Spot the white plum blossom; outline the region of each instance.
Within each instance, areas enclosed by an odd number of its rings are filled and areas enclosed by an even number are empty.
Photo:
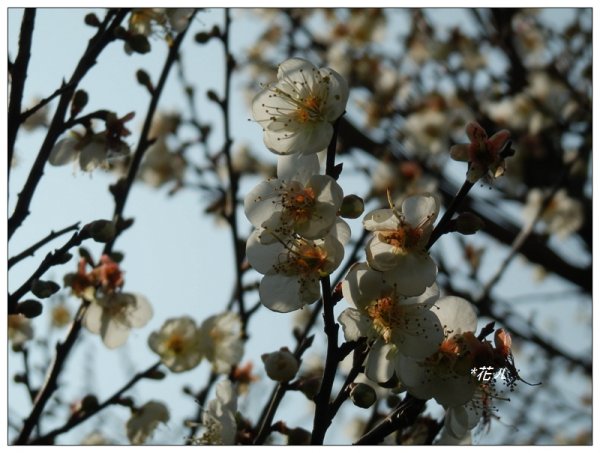
[[[160,330],[151,334],[148,339],[148,343],[151,349],[160,356],[162,362],[173,372],[183,372],[194,368],[199,364],[203,357],[200,345],[200,340],[197,327],[193,319],[184,316],[179,318],[174,318],[166,320]]]
[[[549,234],[556,234],[560,239],[564,239],[578,230],[582,226],[584,219],[584,210],[581,202],[568,196],[565,189],[559,189],[539,216],[544,223]],[[529,191],[526,204],[523,213],[526,220],[530,222],[534,219],[542,205],[545,198],[544,194],[541,189],[534,188]]]
[[[216,386],[216,399],[209,401],[205,410],[202,415],[202,425],[206,430],[200,438],[194,439],[194,443],[208,445],[234,445],[236,440],[237,424],[236,420],[237,406],[237,391],[229,380],[220,381]]]
[[[280,238],[276,242],[265,244],[260,235],[271,235],[272,233],[264,229],[257,229],[249,237],[246,250],[248,262],[258,272],[264,275],[260,283],[259,292],[261,303],[271,310],[279,312],[289,312],[300,309],[306,305],[314,302],[320,298],[319,279],[332,273],[340,264],[344,255],[344,245],[350,237],[350,229],[344,221],[338,219],[335,225],[325,237],[321,239],[309,240],[296,235]]]
[[[83,326],[93,333],[100,335],[104,344],[110,349],[117,348],[126,342],[131,328],[140,328],[146,325],[153,315],[152,307],[146,298],[139,294],[120,292],[111,292],[106,294],[96,295],[91,302],[83,319]]]
[[[163,136],[158,138],[154,144],[147,150],[145,154],[139,170],[139,178],[147,184],[153,187],[158,188],[171,181],[174,181],[181,186],[186,166],[186,161],[181,155],[171,152],[167,143],[166,137]]]
[[[80,135],[72,131],[69,136],[60,140],[54,145],[49,158],[49,163],[54,166],[61,166],[77,160],[82,171],[89,172],[99,167],[108,167],[109,160],[115,158],[124,157],[130,154],[130,149],[125,143],[121,142],[113,145],[108,143],[104,132],[90,135]]]
[[[466,339],[467,334],[471,336],[477,326],[477,315],[472,304],[464,299],[453,296],[448,296],[437,301],[432,309],[437,315],[444,330],[444,339],[436,352],[422,361],[405,356],[400,356],[397,365],[396,372],[402,384],[413,396],[423,399],[434,398],[437,402],[445,407],[453,407],[462,405],[471,400],[478,386],[478,381],[471,375],[472,359],[467,353]]]
[[[30,320],[21,314],[16,314],[7,316],[8,322],[8,337],[12,344],[13,348],[18,348],[24,345],[29,340],[33,339],[34,333]]]
[[[263,137],[266,147],[276,154],[313,153],[320,151],[328,146],[333,136],[333,123],[344,113],[349,93],[347,82],[336,72],[329,68],[318,68],[308,61],[300,58],[290,58],[279,65],[277,77],[278,81],[268,85],[256,95],[252,103],[253,119],[262,126],[264,133]]]
[[[387,281],[384,274],[370,269],[366,263],[357,263],[351,269],[342,284],[342,290],[344,297],[353,308],[346,309],[339,317],[346,341],[355,341],[364,336],[373,342],[366,361],[366,374],[372,381],[385,382],[392,377],[398,358],[403,355],[418,359],[423,359],[436,352],[444,337],[442,328],[435,312],[431,310],[439,295],[439,288],[434,284],[418,297],[404,297],[398,291],[396,283]]]
[[[168,409],[163,403],[156,401],[150,401],[141,407],[134,409],[132,415],[126,424],[127,436],[132,445],[138,445],[144,444],[147,439],[150,438],[160,423],[167,423],[170,417]]]
[[[345,330],[351,338],[358,333],[371,339],[377,339],[392,344],[402,354],[417,358],[424,358],[436,351],[443,338],[443,334],[436,314],[429,310],[439,297],[439,289],[435,283],[418,297],[407,297],[398,292],[397,283],[393,281],[387,281],[385,274],[371,269],[366,263],[357,263],[350,270],[342,284],[342,290],[344,297],[353,308],[348,308],[340,319],[354,322],[345,324]],[[369,326],[367,330],[362,330],[365,325]],[[356,332],[351,328],[356,327]]]
[[[437,273],[437,266],[426,250],[426,246],[433,229],[433,224],[437,216],[439,208],[435,198],[430,195],[416,195],[408,197],[403,201],[401,211],[394,209],[378,209],[366,215],[363,221],[364,228],[373,233],[366,246],[367,260],[371,268],[386,273],[386,280],[395,282],[398,293],[407,296],[415,296],[421,294],[426,288],[434,283]]]
[[[313,155],[302,155],[280,156],[278,160],[278,177],[261,182],[246,196],[244,205],[246,215],[255,228],[264,228],[274,234],[261,234],[261,240],[271,243],[282,237],[296,233],[307,239],[315,239],[324,237],[336,221],[336,216],[343,199],[343,190],[332,177],[318,174],[319,168],[318,156]]]
[[[242,324],[239,315],[233,312],[226,312],[221,314],[212,316],[203,321],[197,332],[197,342],[199,350],[203,357],[210,361],[214,372],[226,374],[230,372],[232,367],[238,364],[242,358],[244,351],[244,344],[242,338]]]

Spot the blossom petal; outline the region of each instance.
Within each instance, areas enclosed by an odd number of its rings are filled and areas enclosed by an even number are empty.
[[[469,160],[469,152],[470,144],[460,144],[452,146],[450,150],[450,154],[451,158],[457,161],[468,162]]]
[[[273,265],[278,262],[276,261],[280,254],[284,253],[285,248],[282,243],[277,242],[270,244],[261,244],[260,239],[261,234],[268,234],[261,230],[257,229],[252,233],[248,239],[246,249],[246,253],[248,261],[253,268],[258,272],[262,274],[266,274],[273,271]]]
[[[477,314],[473,305],[465,299],[454,296],[446,296],[435,303],[436,308],[435,312],[446,331],[452,331],[452,335],[468,332],[474,332],[477,327]]]
[[[349,89],[346,80],[339,74],[335,71],[329,68],[323,68],[319,71],[323,77],[328,77],[329,81],[328,86],[328,94],[326,102],[327,107],[326,118],[328,121],[332,122],[336,120],[344,113],[349,95]]]
[[[279,156],[277,159],[277,175],[279,179],[289,181],[294,180],[306,185],[311,176],[318,174],[320,170],[320,166],[318,158],[316,154],[310,154],[306,155],[300,154],[294,154],[287,156]]]
[[[418,195],[406,198],[402,204],[402,213],[406,222],[410,224],[411,226],[416,227],[425,223],[430,224],[434,221],[437,215],[438,211],[437,203],[434,197],[429,195]]]
[[[384,277],[386,281],[395,286],[398,293],[407,296],[417,296],[423,293],[426,289],[434,283],[437,275],[437,267],[433,259],[427,254],[422,254],[410,253],[401,257],[403,261],[394,268],[385,272]]]
[[[319,299],[320,295],[319,283],[318,279],[300,281],[302,277],[296,276],[275,275],[267,275],[261,280],[259,292],[261,303],[271,310],[278,312],[285,313],[297,310],[304,307],[307,304],[314,302]]]
[[[375,382],[382,383],[389,381],[393,375],[394,371],[393,361],[388,359],[388,355],[392,349],[392,345],[387,344],[381,340],[377,340],[373,345],[368,355],[365,369],[365,373],[369,379]]]
[[[56,166],[61,166],[67,164],[72,161],[77,157],[77,151],[74,146],[77,144],[77,140],[72,137],[67,137],[60,140],[54,145],[52,149],[48,160],[51,165]]]
[[[400,226],[400,222],[391,209],[377,209],[365,215],[363,222],[363,227],[369,231],[392,230],[396,230]]]
[[[338,318],[343,330],[345,341],[357,341],[359,338],[368,336],[370,321],[359,311],[352,308],[348,308],[342,312]]]

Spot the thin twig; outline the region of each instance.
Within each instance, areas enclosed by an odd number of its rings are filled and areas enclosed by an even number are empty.
[[[230,132],[230,124],[229,109],[231,77],[235,64],[229,48],[230,18],[230,11],[227,7],[224,11],[225,17],[225,27],[223,32],[219,36],[224,48],[226,70],[225,75],[224,97],[218,101],[223,116],[224,130],[224,140],[223,153],[225,157],[229,181],[228,201],[227,205],[230,211],[226,216],[227,220],[230,225],[232,241],[236,266],[236,299],[238,303],[238,309],[242,324],[243,337],[247,337],[246,327],[247,317],[244,299],[244,290],[242,282],[242,266],[244,258],[244,250],[240,246],[237,217],[237,197],[239,176],[233,166],[231,151],[232,140]]]
[[[17,306],[19,301],[26,293],[30,291],[32,283],[37,279],[38,279],[51,267],[65,262],[65,257],[68,257],[68,251],[73,247],[79,246],[86,239],[90,238],[90,234],[88,230],[82,229],[71,237],[61,248],[47,254],[36,270],[17,290],[8,296],[8,313],[11,314],[17,313]]]
[[[31,56],[31,46],[36,12],[36,8],[25,8],[20,30],[19,45],[19,50],[16,58],[11,70],[11,86],[7,117],[8,121],[7,140],[8,160],[7,173],[9,176],[14,152],[14,146],[19,128],[22,123],[21,116],[21,109],[23,94],[29,61]]]
[[[13,444],[22,445],[27,444],[32,431],[38,423],[43,410],[47,402],[58,387],[57,382],[59,376],[66,362],[66,360],[77,338],[82,325],[82,321],[89,305],[88,302],[83,301],[80,306],[66,338],[63,343],[57,343],[56,348],[56,354],[53,362],[50,366],[45,381],[36,396],[32,410],[30,414],[24,422],[23,427],[19,435]]]
[[[12,257],[8,261],[7,269],[10,269],[11,267],[25,258],[30,256],[34,256],[35,252],[40,248],[46,244],[54,239],[59,237],[64,234],[71,231],[78,230],[80,221],[56,232],[52,231],[45,237],[28,248],[22,252]]]
[[[27,119],[33,115],[38,111],[45,106],[55,98],[60,95],[66,90],[71,88],[71,84],[65,84],[55,90],[52,94],[45,98],[39,101],[32,107],[25,111],[21,113],[20,118],[20,124],[24,123]]]
[[[186,28],[179,33],[173,41],[171,45],[158,82],[152,94],[138,144],[130,165],[126,178],[118,181],[113,187],[113,192],[115,200],[115,207],[113,215],[113,220],[116,227],[116,233],[113,239],[105,244],[103,254],[110,254],[116,240],[123,229],[123,211],[143,157],[146,151],[153,143],[153,139],[149,138],[149,133],[159,100],[171,69],[177,58],[179,49],[197,11],[194,11],[189,20]]]
[[[386,436],[403,427],[412,425],[425,406],[426,401],[415,398],[408,394],[398,407],[373,429],[359,439],[355,444],[358,445],[375,445],[381,443]]]
[[[64,84],[69,87],[62,94],[45,138],[27,179],[19,195],[14,211],[8,221],[7,232],[9,240],[29,214],[30,204],[37,186],[43,175],[43,170],[58,137],[63,131],[64,119],[74,91],[79,83],[90,69],[95,65],[99,55],[109,43],[115,39],[114,31],[128,13],[127,9],[115,11],[109,10],[103,22],[98,28],[97,33],[91,38],[85,51],[78,63],[68,83]]]
[[[118,403],[124,393],[134,386],[137,382],[147,377],[161,366],[161,361],[158,361],[145,370],[137,373],[122,387],[118,390],[110,397],[102,403],[90,409],[82,409],[72,414],[68,421],[61,427],[57,428],[46,434],[32,440],[29,444],[45,445],[52,444],[57,436],[63,434],[92,417],[109,406],[113,405]]]
[[[256,445],[262,445],[267,438],[271,431],[271,428],[275,414],[280,403],[289,387],[286,383],[279,383],[273,391],[260,417],[255,430],[257,432],[253,444]],[[308,331],[316,319],[316,315],[321,310],[314,310],[311,322],[308,323],[303,335],[298,341],[297,346],[293,354],[296,359],[300,362],[303,354],[312,344],[314,336],[309,337],[305,336]]]

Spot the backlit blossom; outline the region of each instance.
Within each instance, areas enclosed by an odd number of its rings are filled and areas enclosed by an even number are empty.
[[[565,189],[560,189],[554,195],[540,215],[540,218],[545,225],[547,232],[551,234],[556,234],[559,238],[563,239],[575,232],[582,226],[584,219],[584,212],[582,203],[579,200],[569,197]],[[532,221],[540,209],[545,198],[544,193],[539,189],[535,188],[528,191],[527,200],[523,213],[526,221]]]
[[[15,314],[13,315],[8,315],[8,337],[13,347],[21,347],[29,340],[33,338],[33,330],[30,319],[27,318],[21,314]]]
[[[126,424],[127,436],[132,445],[138,445],[144,444],[147,439],[150,438],[160,423],[167,423],[170,417],[168,409],[164,404],[157,401],[150,401],[141,407],[134,409],[132,415]]]
[[[467,172],[467,178],[469,182],[474,183],[484,176],[488,181],[502,176],[505,170],[505,162],[501,152],[510,138],[510,132],[505,129],[496,132],[493,136],[488,138],[487,134],[483,128],[476,122],[472,122],[467,125],[466,130],[470,143],[468,144],[454,145],[450,151],[451,157],[455,160],[469,162],[469,168]]]
[[[418,360],[405,356],[400,356],[396,369],[397,374],[401,382],[413,396],[423,399],[433,398],[439,403],[447,407],[459,406],[471,400],[478,385],[477,381],[470,371],[474,363],[468,355],[468,341],[472,336],[477,326],[477,315],[472,305],[464,299],[452,296],[448,296],[437,301],[432,309],[437,315],[444,330],[444,339],[436,352],[423,360]]]
[[[403,202],[401,211],[394,209],[378,209],[366,215],[363,221],[364,228],[374,233],[366,245],[367,260],[371,268],[386,273],[386,280],[395,282],[398,292],[406,296],[415,296],[421,294],[426,288],[434,283],[437,273],[437,267],[425,248],[433,229],[433,225],[438,213],[438,206],[434,197],[430,195],[417,195],[406,198]]]
[[[324,237],[336,221],[336,216],[343,199],[343,191],[331,176],[318,174],[319,164],[317,155],[307,155],[279,156],[278,169],[278,177],[261,182],[245,198],[245,212],[251,223],[257,228],[262,227],[274,233],[273,235],[262,234],[261,239],[271,244],[278,237],[286,237],[295,232],[308,240]]]
[[[146,325],[153,315],[152,307],[146,298],[142,295],[122,292],[116,292],[103,295],[97,295],[91,302],[83,319],[83,326],[93,333],[100,335],[104,344],[111,349],[117,348],[125,343],[132,328],[140,328]]]
[[[350,230],[346,223],[339,219],[331,230],[323,239],[309,240],[296,235],[285,237],[278,237],[276,242],[265,244],[260,235],[273,233],[264,229],[256,229],[248,239],[246,251],[249,263],[256,271],[264,275],[259,288],[261,303],[271,310],[279,312],[290,312],[301,308],[320,299],[320,278],[331,274],[340,264],[344,255],[344,245],[350,237]]]
[[[237,391],[229,380],[220,381],[216,386],[216,399],[209,401],[202,415],[202,424],[205,430],[202,436],[193,440],[195,444],[212,445],[234,445],[236,441],[237,424],[236,420],[237,406]]]
[[[108,168],[111,160],[128,156],[131,152],[128,144],[124,142],[121,137],[129,136],[130,132],[123,124],[133,118],[133,112],[118,119],[114,113],[107,114],[106,122],[106,130],[98,133],[88,130],[83,134],[70,130],[68,136],[56,142],[49,156],[49,163],[54,166],[61,166],[77,160],[81,170],[88,172],[100,167]]]
[[[343,114],[349,94],[347,83],[338,73],[329,68],[318,68],[306,60],[299,58],[292,58],[279,65],[277,77],[278,81],[267,86],[255,96],[252,105],[253,118],[263,127],[265,146],[276,154],[313,153],[320,151],[327,147],[333,136],[333,123]]]
[[[200,346],[199,341],[198,331],[194,320],[188,317],[181,317],[166,320],[159,332],[154,332],[149,336],[148,343],[151,349],[161,357],[161,361],[173,372],[182,372],[195,368],[200,362],[203,356]]]
[[[181,155],[171,152],[167,144],[166,137],[160,137],[147,151],[145,154],[139,170],[139,178],[147,184],[153,187],[158,188],[171,181],[181,185],[183,181],[183,178],[186,166],[186,161]]]
[[[197,342],[199,350],[203,357],[210,361],[214,372],[226,374],[230,372],[232,367],[238,364],[242,358],[244,351],[244,344],[242,338],[242,325],[239,315],[233,312],[226,312],[221,314],[212,316],[206,319],[200,326],[197,333]]]
[[[372,270],[364,263],[358,263],[352,267],[342,284],[342,291],[345,299],[353,308],[346,309],[340,316],[339,320],[343,328],[346,341],[355,341],[362,337],[366,337],[374,342],[367,358],[366,373],[369,378],[378,382],[385,382],[391,378],[400,354],[421,360],[436,352],[444,337],[443,329],[435,312],[432,308],[439,295],[439,290],[435,284],[418,297],[404,297],[398,292],[397,283],[386,281],[385,274]]]

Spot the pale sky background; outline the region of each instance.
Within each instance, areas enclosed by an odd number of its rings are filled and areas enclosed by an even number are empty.
[[[60,380],[69,384],[61,395],[66,399],[81,397],[93,388],[101,402],[137,372],[158,360],[146,345],[147,337],[168,318],[189,315],[200,321],[223,310],[230,296],[234,276],[230,232],[202,213],[207,204],[200,191],[183,190],[170,199],[166,189],[156,190],[139,183],[133,187],[125,208],[125,216],[135,218],[135,224],[116,241],[115,250],[125,251],[125,291],[144,293],[153,305],[154,317],[143,329],[133,330],[126,346],[109,352],[98,337],[84,330]],[[31,213],[8,246],[9,258],[50,232],[78,221],[84,223],[113,216],[114,203],[107,186],[117,179],[114,174],[97,171],[89,175],[69,167],[47,167],[31,204]],[[90,99],[84,113],[108,107],[120,116],[136,110],[137,116],[128,125],[133,134],[126,140],[136,145],[150,95],[135,81],[135,70],[144,68],[156,82],[166,54],[166,45],[155,37],[151,54],[126,56],[119,42],[109,46],[79,87],[87,90]],[[63,78],[68,78],[94,30],[82,24],[86,9],[38,10],[23,107],[53,92]],[[223,22],[223,9],[213,9],[198,14],[184,44],[184,62],[187,79],[196,84],[197,107],[202,118],[214,124],[211,146],[214,151],[222,144],[221,115],[205,98],[207,88],[222,93],[223,56],[220,43],[214,40],[203,47],[192,42],[194,34]],[[554,332],[552,340],[569,352],[585,356],[591,347],[591,305],[587,300],[567,299],[521,304],[518,310],[525,318],[532,318],[535,325]],[[274,384],[264,376],[260,354],[296,344],[290,333],[294,314],[277,314],[262,308],[249,323],[250,337],[242,363],[252,360],[261,379],[247,398],[240,400],[240,410],[254,422]],[[197,408],[191,397],[182,394],[181,387],[186,384],[196,391],[204,385],[209,366],[205,363],[190,372],[168,375],[164,381],[143,381],[130,393],[140,405],[153,398],[167,403],[171,412],[171,423],[158,429],[153,442],[173,442],[182,418],[192,416]],[[247,96],[241,92],[247,80],[237,76],[232,81],[231,119],[234,149],[247,142],[262,160],[276,160],[262,145],[260,128],[251,121]],[[547,293],[566,289],[562,281],[550,277],[541,285],[532,284],[532,268],[516,258],[496,289],[504,298],[537,292]],[[42,129],[32,133],[20,132],[16,146],[17,166],[11,170],[8,204],[9,216],[43,137]],[[60,443],[77,443],[97,427],[109,438],[122,441],[128,410],[111,407],[61,438]],[[235,56],[252,44],[263,26],[247,10],[232,13],[231,48]],[[283,418],[292,426],[311,426],[311,405],[305,398],[289,393],[275,419]],[[9,292],[20,286],[48,251],[60,246],[70,237],[66,234],[10,270]],[[30,407],[23,385],[10,384],[10,377],[23,366],[19,357],[10,352],[9,383],[11,418],[28,415]],[[159,111],[178,110],[185,105],[174,69],[160,100]],[[343,427],[358,410],[342,412],[327,435],[327,442],[349,442]],[[22,10],[8,11],[8,50],[14,60]],[[343,173],[340,182],[346,193],[364,193],[368,180]],[[487,253],[482,266],[483,282],[493,273],[508,250]],[[64,273],[76,270],[75,258],[65,266],[52,268],[44,277],[61,283]],[[494,422],[491,433],[477,436],[484,443],[499,441],[509,428]],[[446,23],[461,23],[461,12],[437,10],[435,18]],[[565,393],[580,395],[580,378],[563,375]],[[517,353],[516,362],[526,380],[536,381],[535,370],[528,370],[526,360],[520,361]],[[572,240],[561,248],[570,250],[567,259],[579,263],[578,244]],[[37,333],[47,332],[48,317],[42,316],[33,322]],[[240,192],[244,194],[258,182],[258,178],[244,178]],[[102,246],[89,241],[83,244],[98,259]],[[65,336],[65,328],[47,338],[51,345]],[[304,355],[307,362],[324,348],[315,346]],[[242,213],[239,230],[244,234],[251,228]],[[548,17],[557,21],[568,12],[555,10]],[[351,222],[354,237],[360,236],[360,222]],[[45,358],[33,355],[33,364],[45,365]],[[249,307],[258,300],[256,293],[246,297]],[[487,241],[482,235],[471,242],[483,244]],[[78,302],[69,297],[69,305],[74,311]],[[451,245],[442,240],[437,246],[451,249]],[[53,422],[46,422],[43,431],[54,428]],[[33,377],[38,384],[42,376],[38,371]],[[398,30],[405,25],[398,14]],[[553,416],[537,412],[532,417]],[[347,109],[352,114],[352,98]],[[55,425],[62,425],[63,414]],[[338,312],[345,307],[338,303]]]

